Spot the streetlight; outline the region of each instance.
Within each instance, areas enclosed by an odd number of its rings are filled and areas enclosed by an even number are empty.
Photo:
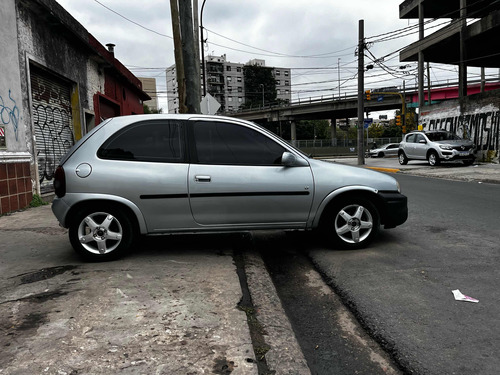
[[[203,97],[205,97],[207,93],[206,86],[205,66],[204,47],[204,36],[203,29],[204,31],[203,24],[203,13],[204,7],[206,0],[203,0],[203,1],[200,14],[200,32],[201,36],[200,40],[201,46],[202,66],[203,93]]]

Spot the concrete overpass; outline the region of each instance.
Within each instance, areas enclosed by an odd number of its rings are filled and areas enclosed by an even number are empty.
[[[271,122],[284,120],[289,121],[323,119],[340,119],[357,117],[357,96],[348,96],[340,98],[323,98],[304,100],[287,105],[275,106],[267,106],[252,110],[247,110],[239,112],[225,114],[229,116],[257,122]],[[402,109],[402,102],[399,95],[384,95],[382,102],[377,100],[377,95],[372,95],[372,100],[364,102],[366,112]]]

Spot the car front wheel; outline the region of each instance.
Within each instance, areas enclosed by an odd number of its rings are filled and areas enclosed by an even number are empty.
[[[371,242],[378,232],[380,224],[379,213],[373,204],[366,200],[361,198],[351,198],[334,204],[325,214],[321,227],[324,238],[330,243],[341,248],[352,249],[364,248]]]
[[[438,155],[435,151],[431,151],[428,156],[428,161],[429,165],[434,166],[436,166],[440,164],[440,160]]]
[[[117,207],[106,205],[99,206],[95,205],[81,210],[75,215],[69,229],[69,238],[73,247],[77,253],[87,260],[96,261],[102,261],[115,259],[121,256],[129,250],[135,237],[134,228],[130,220],[124,212]]]

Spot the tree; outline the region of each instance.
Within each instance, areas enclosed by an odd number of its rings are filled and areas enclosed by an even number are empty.
[[[245,103],[242,108],[249,108],[262,106],[263,102],[266,104],[274,103],[277,97],[276,82],[272,74],[272,68],[255,65],[247,65],[243,66],[245,90]]]
[[[144,114],[159,114],[163,112],[163,110],[162,108],[156,109],[151,109],[148,105],[143,103],[143,106]]]

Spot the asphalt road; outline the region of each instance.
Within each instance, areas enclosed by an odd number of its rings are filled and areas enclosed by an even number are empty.
[[[497,374],[500,367],[500,312],[498,282],[500,272],[498,268],[500,231],[498,209],[500,205],[500,186],[419,177],[397,174],[403,191],[409,198],[409,219],[402,227],[383,231],[369,249],[358,251],[335,251],[311,247],[308,252],[314,263],[366,328],[407,373],[424,374]],[[455,301],[452,292],[456,288],[464,294],[479,299],[479,303]]]

